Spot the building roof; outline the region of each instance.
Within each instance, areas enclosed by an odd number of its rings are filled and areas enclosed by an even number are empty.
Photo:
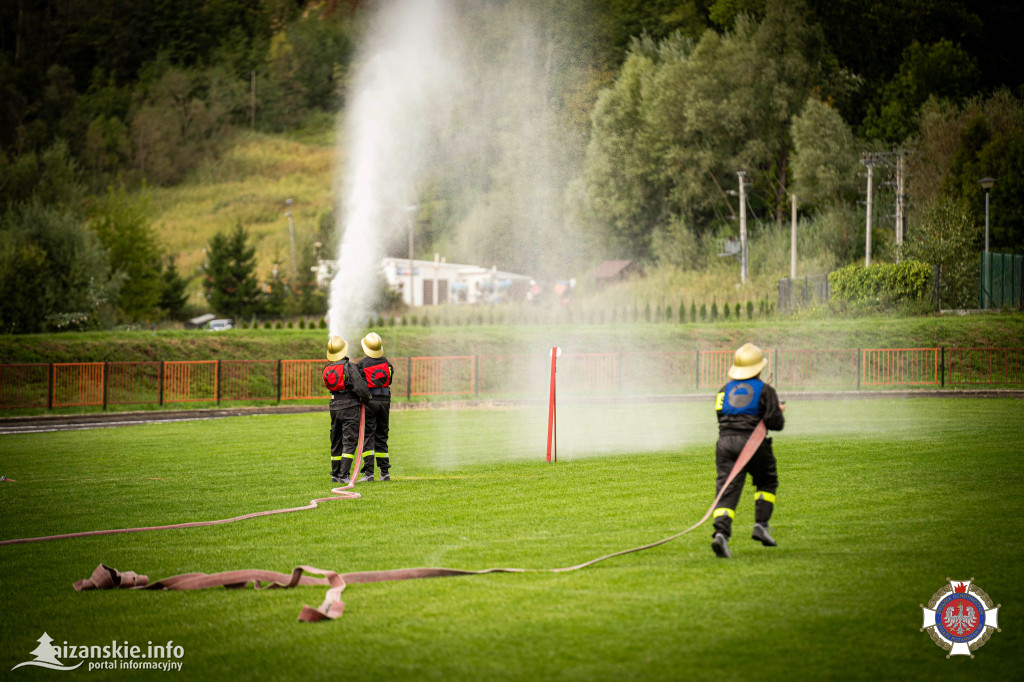
[[[617,276],[634,262],[630,260],[607,260],[598,265],[591,273],[591,277],[595,279],[605,279]]]

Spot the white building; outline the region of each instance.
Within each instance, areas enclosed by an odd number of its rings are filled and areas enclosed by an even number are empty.
[[[493,303],[524,299],[531,277],[474,265],[450,263],[436,255],[434,261],[412,260],[410,273],[410,259],[389,257],[382,260],[382,270],[387,283],[400,294],[404,302],[412,306],[432,305],[448,303]]]
[[[525,300],[532,277],[474,265],[448,263],[436,253],[433,261],[388,257],[381,260],[381,268],[387,284],[400,294],[403,301],[412,306],[434,305],[448,303],[466,303],[475,304]],[[327,288],[333,275],[335,262],[322,260],[311,269],[316,273],[317,284],[322,290]]]

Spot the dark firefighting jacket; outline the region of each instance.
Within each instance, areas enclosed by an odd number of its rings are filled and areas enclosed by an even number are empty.
[[[730,380],[716,395],[716,408],[720,435],[745,435],[751,433],[762,419],[769,430],[783,430],[784,419],[777,393],[773,387],[756,378],[740,380]]]
[[[338,409],[367,402],[370,396],[365,380],[354,364],[346,357],[334,362],[328,363],[323,367],[322,376],[325,387],[333,393],[330,403],[330,409]]]
[[[363,377],[373,398],[390,398],[391,392],[390,388],[392,381],[394,369],[392,363],[385,357],[376,358],[364,357],[355,365]]]

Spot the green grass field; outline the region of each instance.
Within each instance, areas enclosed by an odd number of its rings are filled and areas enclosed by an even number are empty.
[[[193,679],[716,679],[1018,679],[1024,659],[1020,594],[1024,591],[1024,481],[1020,443],[1024,401],[1006,399],[807,402],[792,398],[786,430],[774,438],[781,480],[774,524],[779,548],[764,548],[747,538],[754,510],[748,486],[738,510],[731,561],[713,558],[708,526],[666,545],[567,574],[505,574],[350,586],[341,620],[311,625],[295,622],[302,604],[319,605],[324,589],[169,592],[73,592],[71,582],[88,576],[99,562],[159,578],[183,572],[259,568],[286,571],[301,563],[344,571],[425,566],[546,568],[564,566],[668,536],[696,522],[713,499],[714,418],[708,405],[563,406],[559,417],[561,462],[544,464],[544,413],[540,410],[396,411],[392,420],[393,482],[356,486],[363,499],[329,502],[315,510],[212,527],[0,547],[2,671],[28,660],[44,630],[58,643],[173,642],[184,647],[183,673]],[[228,517],[256,510],[295,506],[328,493],[327,415],[259,416],[99,430],[0,437],[0,472],[18,482],[0,484],[1,538]],[[920,608],[947,578],[972,578],[999,603],[1001,628],[973,658],[946,656],[922,631]],[[55,674],[24,667],[8,675],[28,678]],[[117,673],[79,670],[92,678],[116,677]]]
[[[774,317],[766,319],[719,321],[711,323],[522,324],[374,328],[384,337],[388,356],[452,355],[545,353],[554,342],[571,352],[619,352],[637,350],[735,349],[751,339],[763,348],[893,348],[949,346],[1018,348],[1024,335],[1024,315],[991,313],[967,316],[894,317],[882,316],[855,318],[808,319]],[[327,331],[318,329],[235,329],[223,332],[167,330],[0,335],[0,361],[7,363],[178,360],[259,360],[322,357]],[[352,332],[348,342],[358,347],[359,334]]]

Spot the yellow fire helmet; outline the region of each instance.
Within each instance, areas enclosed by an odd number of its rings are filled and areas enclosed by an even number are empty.
[[[760,348],[750,343],[746,343],[736,351],[733,364],[728,372],[728,377],[737,380],[748,379],[757,376],[767,364],[767,360],[764,356]]]
[[[348,352],[348,345],[346,341],[339,336],[331,336],[328,343],[326,356],[328,361],[333,362],[337,361],[346,356]]]
[[[382,340],[378,334],[374,332],[370,332],[361,340],[361,344],[363,351],[367,357],[374,358],[378,358],[383,355]]]

